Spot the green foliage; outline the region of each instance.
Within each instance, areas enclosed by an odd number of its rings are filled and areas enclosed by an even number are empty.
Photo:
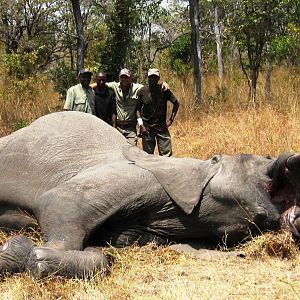
[[[294,23],[290,23],[287,28],[287,34],[281,35],[276,36],[272,42],[271,46],[272,56],[274,61],[278,64],[283,61],[287,61],[293,65],[300,63],[299,53],[300,55],[300,29]]]
[[[133,0],[126,0],[120,1],[114,0],[114,8],[112,13],[108,16],[107,23],[110,32],[110,36],[108,38],[106,42],[106,46],[104,50],[101,54],[100,62],[105,68],[105,69],[110,71],[111,75],[114,79],[117,79],[120,68],[125,67],[129,51],[132,45],[133,40],[132,29],[134,27],[135,17],[136,12]]]
[[[181,76],[191,72],[192,64],[188,0],[169,0],[167,6],[161,6],[161,0],[104,0],[94,0],[92,1],[80,1],[85,35],[87,43],[85,66],[96,72],[100,68],[106,71],[111,80],[117,79],[120,68],[128,67],[142,79],[147,68],[158,64],[155,54],[167,49],[168,54],[163,63]],[[254,82],[265,62],[267,54],[273,63],[279,64],[283,61],[294,65],[300,63],[300,1],[296,0],[202,0],[200,4],[200,31],[202,66],[203,72],[216,72],[218,65],[214,27],[214,8],[218,8],[221,33],[222,54],[226,70],[233,69],[238,62],[237,47],[240,51],[243,67],[247,74],[249,82]],[[77,82],[76,70],[77,42],[74,19],[70,1],[54,0],[16,0],[8,1],[0,0],[0,38],[2,42],[2,73],[8,78],[16,80],[18,86],[30,86],[27,80],[56,66],[51,74],[57,91],[64,97],[67,89]]]
[[[275,55],[277,49],[279,56],[283,54],[280,50],[287,49],[287,31],[282,29],[287,27],[292,15],[286,12],[290,10],[294,10],[295,6],[294,0],[245,0],[247,1],[235,2],[232,3],[232,16],[229,20],[230,29],[229,33],[235,37],[237,46],[240,54],[240,61],[242,69],[247,78],[250,89],[252,101],[255,100],[256,87],[257,81],[263,58],[272,54]],[[268,47],[269,44],[273,47]]]
[[[191,50],[191,40],[190,35],[182,35],[182,36],[172,43],[168,50],[169,56],[169,65],[179,76],[184,75],[188,73],[191,69],[191,59],[192,55]]]
[[[107,34],[105,39],[105,44],[100,53],[100,63],[107,71],[112,79],[117,79],[119,70],[124,67],[130,68],[134,73],[139,74],[148,68],[153,61],[157,52],[157,48],[161,48],[165,41],[164,36],[165,32],[161,23],[168,14],[167,10],[160,6],[162,0],[136,0],[138,1],[129,0],[119,1],[115,0],[110,2],[110,8],[105,12],[106,16]]]
[[[4,59],[4,72],[8,78],[13,78],[21,80],[24,79],[29,76],[35,75],[36,71],[36,64],[38,56],[37,51],[34,51],[30,53],[19,53],[5,54],[3,55]]]
[[[57,91],[60,95],[60,97],[64,99],[66,96],[67,89],[76,84],[77,82],[77,77],[76,70],[74,70],[71,66],[67,65],[64,61],[60,61],[57,65],[52,71],[51,73],[53,81],[55,91]]]
[[[9,60],[17,64],[11,67],[12,71],[21,74],[17,76],[22,76],[25,69],[25,75],[31,72],[41,71],[60,55],[65,47],[64,44],[58,42],[62,35],[60,34],[62,15],[58,1],[54,0],[34,0],[30,1],[22,0],[14,0],[9,2],[0,0],[0,38],[5,48],[5,53],[14,55]],[[34,59],[34,68],[31,64]]]

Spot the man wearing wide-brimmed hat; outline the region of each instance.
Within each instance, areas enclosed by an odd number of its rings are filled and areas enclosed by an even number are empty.
[[[78,74],[79,84],[75,85],[68,89],[66,99],[64,105],[64,110],[85,112],[88,113],[95,114],[95,97],[93,89],[89,85],[91,81],[92,72],[87,69],[81,69]]]
[[[137,119],[142,137],[143,150],[149,154],[153,154],[157,143],[159,155],[166,156],[172,156],[172,150],[171,137],[168,128],[173,122],[179,107],[179,102],[170,90],[163,90],[161,84],[158,83],[160,78],[159,69],[153,68],[148,70],[148,85],[142,88],[139,93],[139,98],[137,106]],[[170,118],[166,121],[167,109],[167,103],[172,102],[173,107]]]

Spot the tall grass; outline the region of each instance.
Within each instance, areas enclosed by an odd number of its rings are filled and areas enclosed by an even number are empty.
[[[151,244],[144,247],[131,247],[124,249],[106,249],[116,260],[108,277],[96,276],[92,281],[68,280],[56,277],[37,280],[26,274],[3,277],[0,286],[0,299],[7,299],[300,299],[300,264],[299,255],[293,254],[296,258],[289,260],[278,258],[286,257],[285,253],[274,258],[265,258],[257,254],[255,259],[234,257],[217,259],[204,258],[200,259],[177,253],[167,248]],[[215,75],[205,75],[203,79],[203,100],[200,107],[193,107],[192,79],[189,77],[182,80],[163,71],[161,77],[170,84],[171,89],[179,99],[181,104],[179,113],[171,129],[172,138],[175,156],[188,156],[203,159],[209,158],[214,154],[254,153],[260,155],[271,155],[275,156],[284,151],[300,151],[300,124],[299,105],[300,77],[295,70],[279,69],[274,71],[272,82],[272,102],[265,101],[263,80],[258,86],[256,107],[248,101],[248,88],[241,74],[235,73],[225,79],[221,88]],[[17,82],[2,83],[0,90],[0,135],[5,135],[27,124],[42,115],[62,109],[62,102],[52,88],[51,83],[40,77],[36,82],[21,83]],[[270,251],[270,247],[262,246],[261,239],[253,241],[252,251],[256,253]],[[276,248],[282,248],[288,239],[285,235],[282,243],[272,240],[271,252]],[[2,243],[8,236],[3,233],[0,237]]]
[[[300,151],[300,139],[299,109],[300,97],[298,91],[300,87],[300,76],[293,70],[279,70],[274,71],[272,83],[272,99],[269,103],[265,98],[264,91],[264,84],[258,84],[257,99],[254,107],[248,98],[248,87],[244,82],[241,75],[230,78],[225,78],[222,88],[219,88],[219,83],[217,78],[209,75],[203,78],[203,97],[201,106],[196,109],[193,105],[193,93],[192,78],[187,79],[186,84],[182,85],[179,79],[173,79],[170,83],[175,95],[180,99],[181,104],[180,111],[174,125],[171,129],[175,156],[192,156],[198,158],[207,158],[214,154],[224,153],[228,154],[245,153],[254,153],[260,155],[271,155],[276,156],[283,151]]]
[[[43,115],[62,109],[62,102],[59,98],[58,94],[54,92],[51,82],[44,77],[39,77],[37,78],[30,78],[24,81],[8,80],[1,82],[0,89],[0,136],[6,135],[20,128],[30,124],[35,119]]]

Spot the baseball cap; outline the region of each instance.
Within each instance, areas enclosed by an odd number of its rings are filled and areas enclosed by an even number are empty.
[[[160,77],[159,70],[156,68],[152,68],[148,70],[148,77],[152,75],[156,75],[156,76]]]
[[[125,68],[121,70],[119,74],[119,77],[123,75],[128,76],[126,77],[131,77],[131,71],[128,69]]]
[[[89,70],[84,68],[80,70],[78,74],[78,76],[83,74],[88,73],[91,75],[94,74]]]

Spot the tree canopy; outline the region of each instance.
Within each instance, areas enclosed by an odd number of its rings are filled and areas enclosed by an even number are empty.
[[[191,33],[200,35],[197,44],[201,62],[201,74],[219,71],[219,77],[233,68],[241,68],[249,84],[251,99],[255,102],[255,90],[259,74],[266,66],[266,61],[274,65],[283,63],[294,66],[299,65],[300,35],[300,5],[298,0],[203,0],[199,1],[199,29],[190,22],[190,8],[198,1],[176,0],[136,0],[113,1],[103,0],[70,1],[52,0],[13,0],[9,2],[0,0],[0,27],[1,59],[6,75],[21,79],[43,72],[54,74],[56,79],[67,84],[74,80],[77,69],[84,66],[95,70],[104,69],[112,79],[116,79],[119,70],[123,67],[131,68],[138,79],[143,81],[147,69],[156,64],[159,53],[163,53],[163,61],[166,67],[184,77],[194,69],[192,64],[195,54],[191,38]]]

